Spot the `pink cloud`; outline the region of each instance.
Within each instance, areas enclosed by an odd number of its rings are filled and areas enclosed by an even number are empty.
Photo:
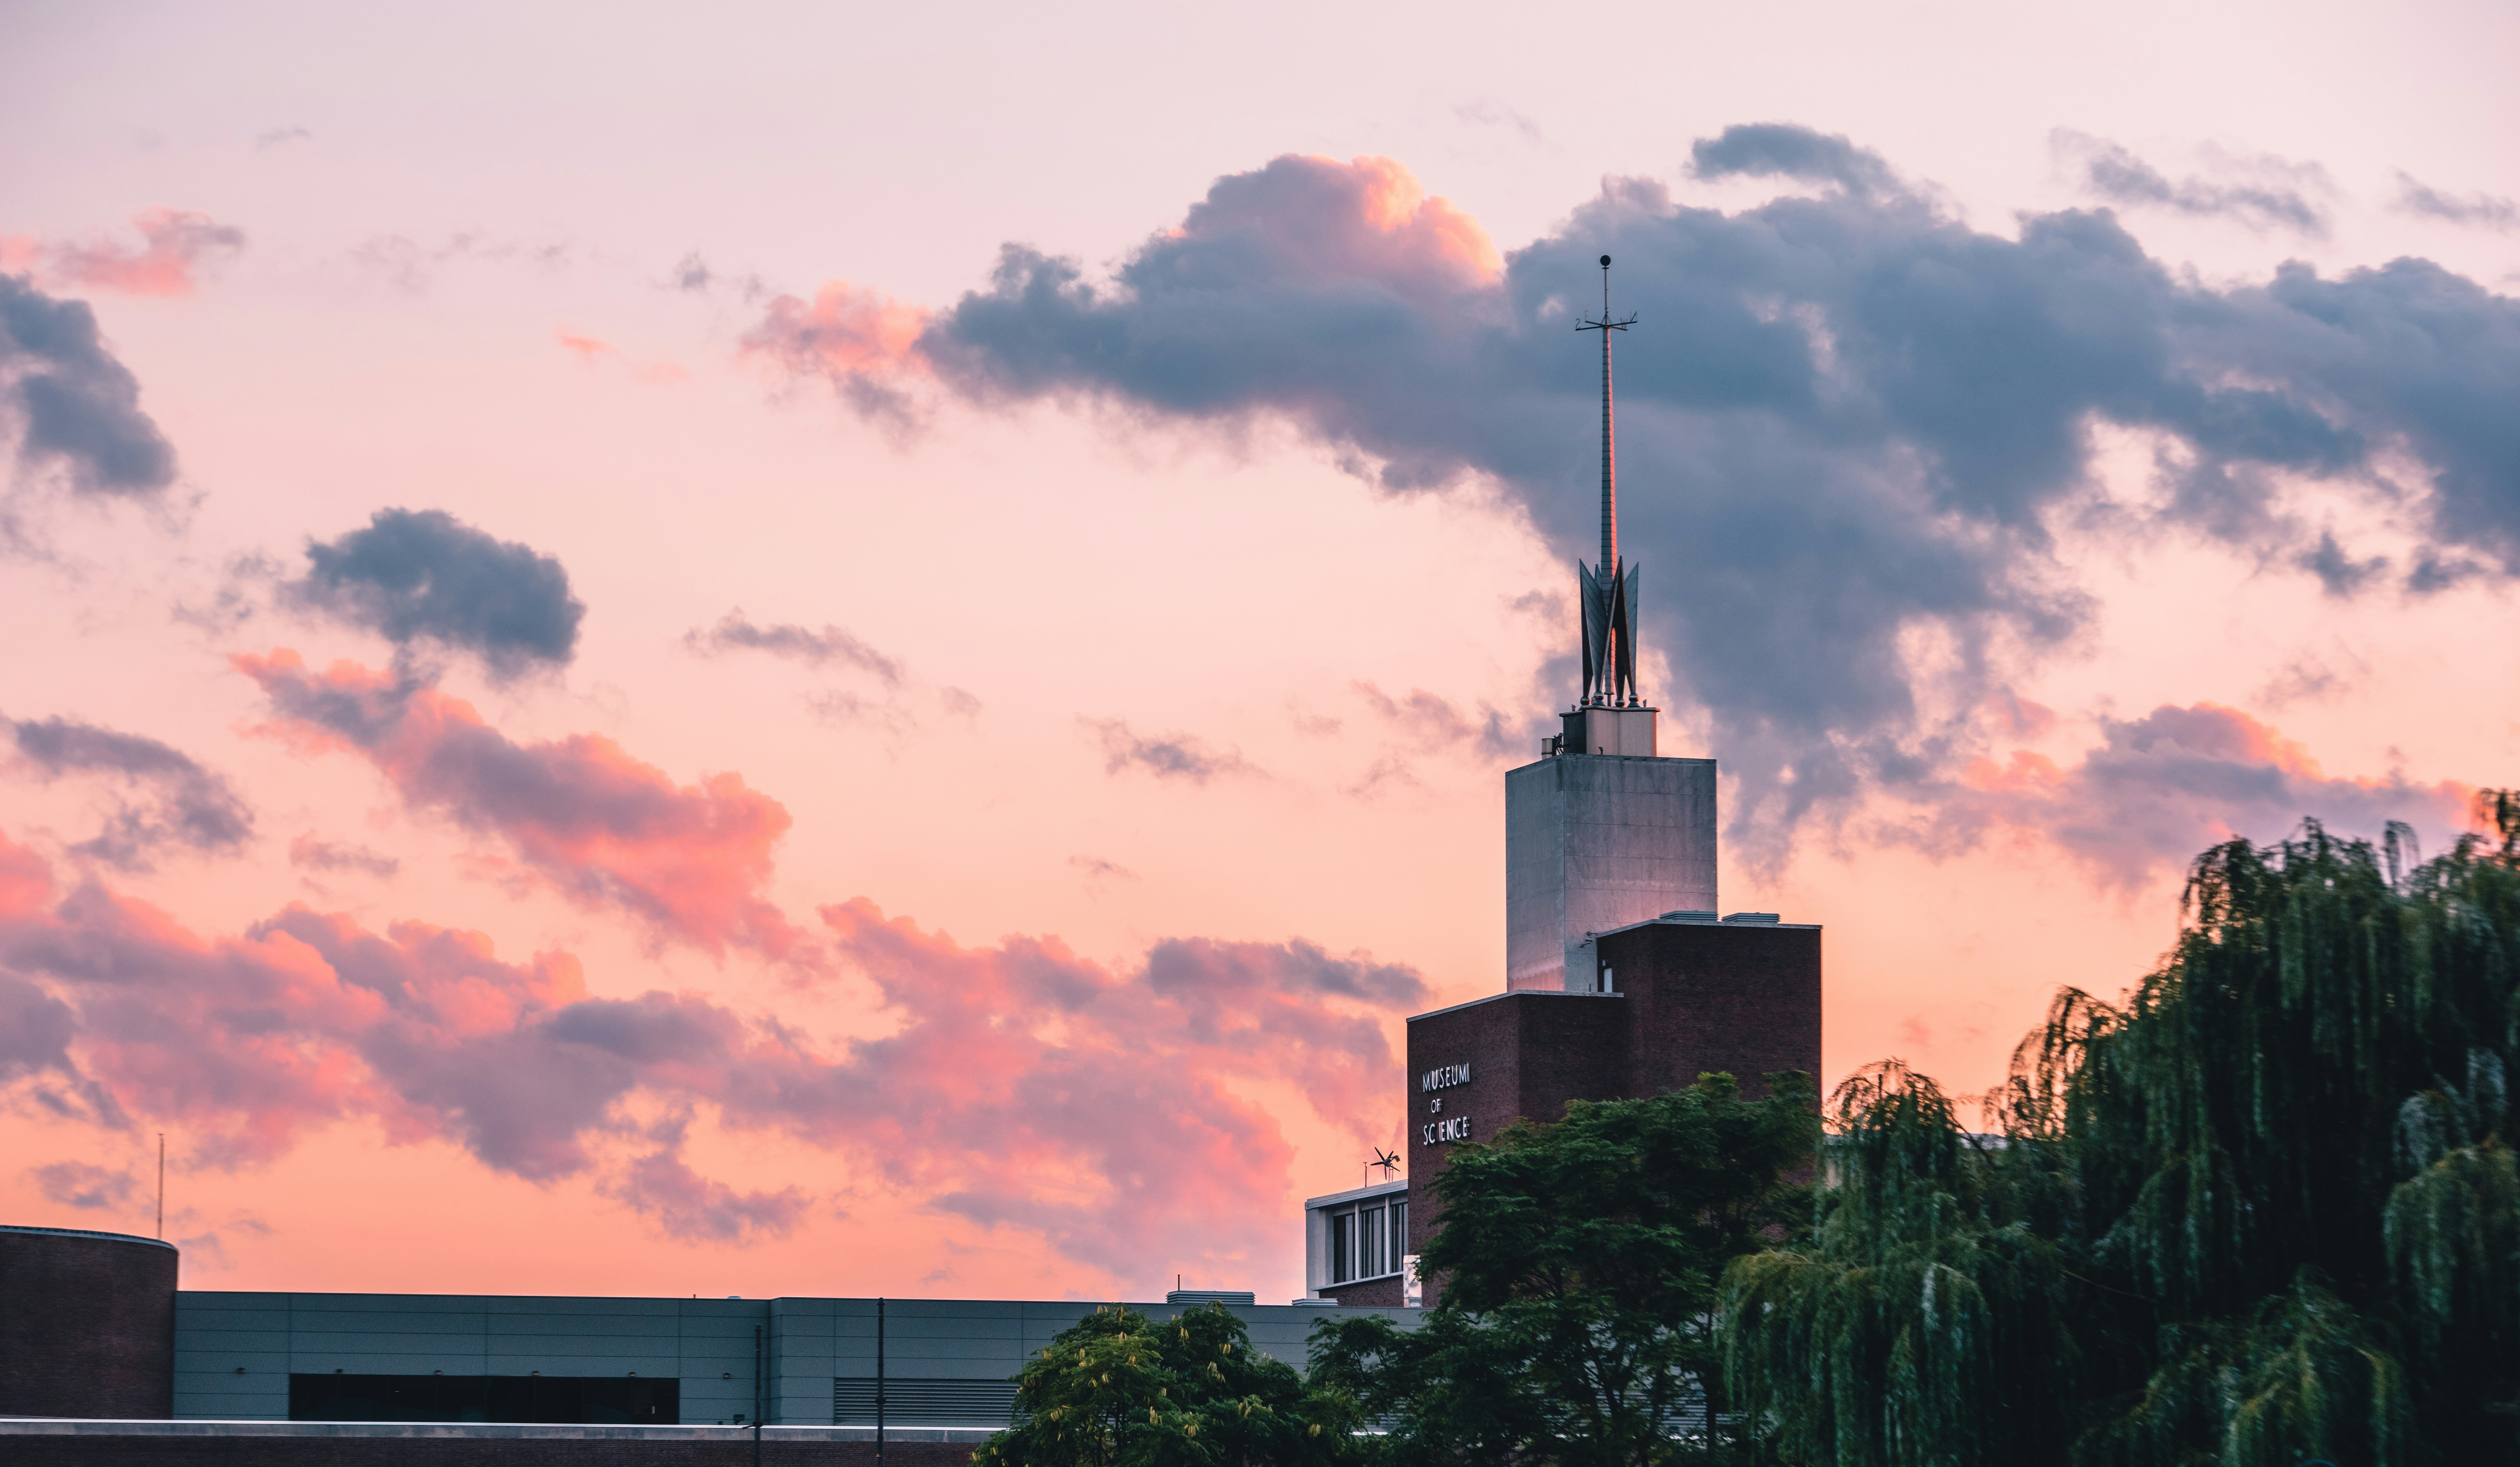
[[[1384,1024],[1424,993],[1415,971],[1301,943],[1161,942],[1128,969],[1087,961],[1051,937],[968,948],[857,900],[823,910],[840,954],[876,987],[893,1033],[826,1049],[772,1018],[748,1019],[697,994],[594,997],[565,952],[504,962],[484,935],[405,920],[374,933],[348,917],[294,906],[232,938],[199,936],[151,906],[88,881],[60,894],[43,860],[0,836],[0,960],[57,1030],[40,1074],[0,1071],[0,1081],[30,1087],[68,1077],[100,1092],[99,1120],[183,1120],[195,1164],[250,1165],[281,1156],[316,1128],[366,1117],[396,1143],[445,1138],[494,1170],[540,1181],[592,1173],[600,1191],[682,1237],[739,1241],[792,1229],[812,1205],[801,1189],[743,1190],[701,1175],[684,1160],[686,1124],[703,1106],[728,1127],[780,1131],[922,1196],[943,1213],[1039,1234],[1065,1256],[1114,1273],[1141,1269],[1148,1257],[1186,1261],[1247,1258],[1281,1231],[1292,1150],[1270,1107],[1234,1084],[1291,1088],[1320,1115],[1368,1136],[1393,1063]],[[665,1108],[668,1120],[642,1127],[625,1107],[642,1095]]]
[[[790,294],[778,295],[768,304],[764,319],[743,338],[744,351],[770,357],[792,371],[840,376],[920,368],[917,344],[930,312],[846,281],[832,280],[821,286],[810,303]]]
[[[2301,743],[2238,710],[2208,701],[2187,706],[2164,705],[2135,720],[2102,720],[2103,741],[2069,767],[2034,751],[2016,750],[2002,762],[1984,757],[1969,764],[1943,800],[1927,842],[1967,841],[1998,825],[2056,844],[2110,882],[2130,886],[2191,858],[2208,845],[2241,836],[2265,842],[2282,835],[2304,817],[2319,819],[2344,833],[2374,835],[2392,819],[2440,832],[2461,829],[2472,790],[2452,780],[2419,786],[2395,776],[2384,778],[2328,778]]]
[[[1282,155],[1256,172],[1224,177],[1168,236],[1179,241],[1240,237],[1265,239],[1279,257],[1278,266],[1317,277],[1364,277],[1414,294],[1447,293],[1490,284],[1502,271],[1501,255],[1477,219],[1442,197],[1430,197],[1402,163],[1385,156],[1363,156],[1344,163],[1327,156]]]
[[[1331,955],[1309,943],[1158,942],[1134,970],[1114,970],[1078,956],[1054,938],[1010,937],[994,948],[967,948],[860,900],[822,909],[842,958],[873,981],[903,1027],[890,1038],[856,1044],[847,1069],[818,1080],[841,1088],[810,1108],[846,1126],[844,1139],[901,1183],[932,1189],[938,1207],[983,1222],[1038,1229],[1065,1254],[1116,1271],[1130,1267],[1156,1239],[1173,1257],[1247,1255],[1278,1231],[1292,1150],[1268,1107],[1228,1088],[1228,1082],[1292,1083],[1313,1110],[1367,1140],[1388,1142],[1380,1101],[1394,1061],[1382,1024],[1425,992],[1414,969]]]
[[[196,289],[201,273],[241,252],[247,241],[243,231],[199,212],[154,207],[132,216],[141,237],[140,245],[101,239],[72,243],[47,243],[22,236],[0,241],[0,269],[40,268],[51,285],[163,297],[187,296]]]
[[[1222,177],[1180,225],[1157,236],[1159,242],[1217,245],[1236,261],[1237,279],[1167,281],[1172,287],[1221,289],[1249,285],[1251,278],[1321,283],[1353,282],[1426,303],[1492,287],[1503,267],[1500,252],[1474,218],[1443,198],[1429,196],[1404,166],[1389,157],[1361,156],[1349,161],[1288,155],[1255,172]],[[929,335],[933,312],[837,279],[821,286],[810,303],[792,294],[775,297],[743,339],[742,350],[796,377],[827,378],[864,414],[907,419],[911,406],[902,383],[933,374]],[[955,383],[965,392],[986,389],[960,369]],[[1002,288],[1020,262],[1011,254],[1000,271]]]
[[[778,957],[806,957],[798,934],[763,893],[773,872],[773,849],[792,822],[784,807],[729,772],[684,786],[600,734],[519,745],[486,725],[471,704],[435,689],[343,661],[317,675],[292,650],[238,655],[232,662],[270,696],[277,716],[270,729],[308,752],[350,751],[367,757],[409,803],[504,839],[524,866],[581,905],[626,909],[664,934],[721,955],[732,946]]]

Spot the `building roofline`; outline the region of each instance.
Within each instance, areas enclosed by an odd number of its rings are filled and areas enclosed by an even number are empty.
[[[1592,940],[1651,926],[1682,926],[1723,928],[1731,930],[1822,930],[1822,924],[1778,921],[1739,922],[1725,920],[1693,919],[1684,920],[1657,916],[1589,934]]]
[[[1339,1205],[1372,1197],[1405,1193],[1410,1185],[1408,1179],[1404,1177],[1371,1184],[1363,1187],[1306,1199],[1305,1206],[1308,1211]]]
[[[1508,999],[1529,998],[1585,999],[1619,998],[1624,995],[1544,989],[1511,990],[1441,1008],[1410,1016],[1404,1022],[1408,1023]]]
[[[1570,753],[1545,756],[1525,765],[1508,770],[1508,775],[1558,760],[1580,758],[1605,761],[1624,760],[1639,762],[1652,762],[1716,765],[1719,761],[1713,758],[1647,755],[1618,755]]]
[[[0,1234],[30,1234],[81,1238],[136,1244],[163,1248],[171,1252],[179,1252],[176,1246],[161,1239],[116,1232],[33,1225],[0,1225]]]

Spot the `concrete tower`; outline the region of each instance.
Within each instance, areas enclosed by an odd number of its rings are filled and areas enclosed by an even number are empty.
[[[1593,949],[1593,935],[1675,911],[1713,912],[1716,908],[1716,761],[1659,757],[1656,709],[1639,696],[1636,686],[1638,569],[1619,556],[1611,333],[1629,329],[1637,317],[1613,318],[1609,310],[1608,256],[1603,255],[1603,315],[1577,328],[1601,333],[1602,362],[1600,561],[1578,567],[1584,685],[1576,704],[1562,714],[1562,732],[1545,742],[1542,760],[1507,774],[1508,989],[1594,991],[1602,986]]]

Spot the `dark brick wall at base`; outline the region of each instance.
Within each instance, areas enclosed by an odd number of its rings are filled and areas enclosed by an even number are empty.
[[[87,1464],[112,1464],[115,1467],[185,1467],[214,1463],[224,1467],[750,1467],[753,1447],[749,1440],[690,1442],[551,1439],[468,1440],[449,1438],[344,1439],[232,1436],[198,1438],[82,1435],[10,1436],[0,1442],[10,1467],[83,1467]],[[872,1442],[782,1441],[766,1439],[760,1455],[765,1467],[874,1467],[876,1456]],[[884,1467],[968,1467],[975,1445],[955,1443],[888,1443]]]
[[[71,1230],[0,1228],[0,1415],[164,1418],[173,1410],[174,1322],[179,1255],[174,1248],[151,1240]]]

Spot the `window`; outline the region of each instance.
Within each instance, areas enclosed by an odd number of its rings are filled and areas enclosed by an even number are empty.
[[[1384,1209],[1377,1207],[1359,1211],[1360,1261],[1359,1276],[1368,1278],[1379,1276],[1390,1271],[1385,1263],[1386,1238]]]
[[[1355,1214],[1351,1211],[1342,1211],[1328,1215],[1329,1274],[1331,1283],[1345,1283],[1355,1278]]]
[[[679,1379],[617,1377],[292,1374],[290,1388],[290,1417],[293,1420],[338,1420],[394,1422],[455,1422],[679,1424]]]
[[[1389,1206],[1389,1240],[1386,1254],[1389,1271],[1399,1271],[1409,1252],[1408,1222],[1408,1205],[1405,1200],[1395,1199]]]

